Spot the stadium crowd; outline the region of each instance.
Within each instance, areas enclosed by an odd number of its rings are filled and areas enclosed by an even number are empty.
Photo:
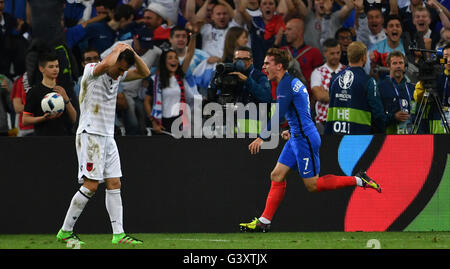
[[[120,41],[129,44],[151,69],[151,75],[146,79],[121,83],[117,97],[116,120],[116,135],[146,135],[170,132],[170,126],[178,117],[183,116],[182,105],[203,109],[210,102],[254,104],[272,104],[276,102],[276,83],[267,79],[262,68],[267,50],[273,47],[286,49],[292,57],[289,72],[300,78],[308,89],[312,116],[321,134],[362,134],[367,133],[404,134],[412,132],[411,127],[425,90],[416,73],[408,71],[436,58],[435,54],[410,48],[433,50],[444,48],[443,60],[447,58],[447,46],[450,42],[450,0],[238,0],[0,0],[0,136],[20,136],[35,135],[34,126],[23,122],[23,114],[39,114],[39,111],[27,111],[26,102],[39,103],[40,99],[31,101],[33,91],[42,81],[41,54],[50,52],[58,59],[59,67],[57,85],[61,86],[79,116],[79,96],[84,67],[105,58]],[[446,133],[438,111],[431,102],[418,128],[418,133]],[[449,121],[450,92],[447,88],[450,64],[443,64],[442,74],[436,74],[438,99],[442,104],[444,115]],[[232,87],[218,79],[219,66],[237,78]],[[254,119],[245,116],[238,123],[244,133],[259,132],[249,127]],[[59,125],[67,130],[56,134],[73,135],[77,122]],[[353,102],[347,92],[354,79],[360,87],[361,93],[354,93]],[[360,71],[348,76],[348,66],[359,66]],[[365,126],[363,133],[349,127],[352,123]],[[211,116],[202,112],[202,121]],[[359,111],[348,118],[348,111]]]

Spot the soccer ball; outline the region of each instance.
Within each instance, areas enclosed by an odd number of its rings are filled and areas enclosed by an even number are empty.
[[[53,114],[63,112],[65,108],[64,100],[63,97],[59,94],[55,92],[52,92],[45,95],[41,102],[41,107],[44,113],[48,113]]]

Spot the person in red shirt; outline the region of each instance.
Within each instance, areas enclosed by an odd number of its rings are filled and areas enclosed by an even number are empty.
[[[26,101],[26,92],[24,84],[28,84],[23,80],[27,81],[26,73],[20,77],[14,82],[13,87],[11,93],[11,99],[15,112],[19,115],[18,126],[18,136],[25,136],[30,135],[34,133],[34,125],[26,125],[28,126],[23,125],[22,120],[24,108]]]
[[[304,76],[307,81],[308,92],[310,92],[310,80],[311,74],[315,68],[321,66],[323,63],[323,57],[319,49],[305,44],[304,39],[304,21],[300,18],[292,18],[287,22],[286,27],[284,34],[288,45],[281,48],[289,51],[292,57],[296,59],[300,63],[301,70]]]

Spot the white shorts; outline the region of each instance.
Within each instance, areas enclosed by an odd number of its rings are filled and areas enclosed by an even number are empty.
[[[101,184],[105,179],[114,178],[119,178],[122,176],[120,160],[118,149],[114,137],[104,136],[86,133],[76,134],[76,150],[79,164],[78,181],[82,185],[84,181],[83,177],[93,180],[98,180]]]

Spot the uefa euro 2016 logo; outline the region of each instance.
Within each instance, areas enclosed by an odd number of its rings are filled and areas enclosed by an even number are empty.
[[[352,84],[354,79],[354,75],[352,71],[348,70],[343,74],[343,75],[339,77],[339,86],[343,89],[349,89]]]

